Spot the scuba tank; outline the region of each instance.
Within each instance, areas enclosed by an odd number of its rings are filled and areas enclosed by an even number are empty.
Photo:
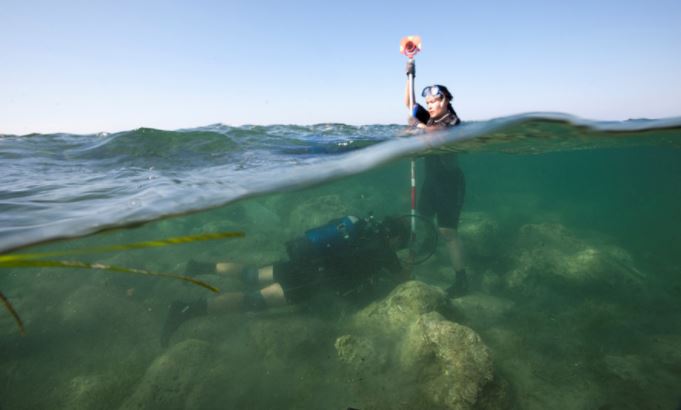
[[[347,247],[357,237],[358,231],[357,223],[360,219],[351,215],[330,221],[327,225],[311,229],[305,232],[305,236],[311,245],[316,249],[323,252],[329,250]]]

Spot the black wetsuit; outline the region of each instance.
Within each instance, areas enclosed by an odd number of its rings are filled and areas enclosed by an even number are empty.
[[[305,236],[287,242],[286,249],[290,260],[274,263],[274,280],[282,286],[287,302],[298,303],[308,301],[319,289],[329,289],[341,296],[353,298],[362,293],[370,293],[373,282],[379,274],[386,272],[396,274],[403,270],[395,251],[391,249],[381,224],[367,220],[358,220],[355,224],[355,230],[352,235],[331,247],[321,246]]]
[[[425,158],[425,176],[418,200],[417,209],[420,214],[427,217],[437,216],[438,226],[457,229],[465,194],[465,180],[463,172],[459,166],[456,152],[448,154],[430,155]],[[417,103],[414,108],[414,117],[429,128],[446,128],[458,125],[461,121],[454,110],[450,108],[448,115],[436,121],[432,119],[427,111]]]

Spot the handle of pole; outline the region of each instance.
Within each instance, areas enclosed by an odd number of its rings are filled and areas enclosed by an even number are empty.
[[[408,74],[409,88],[409,106],[410,116],[413,112],[413,108],[415,104],[415,97],[414,82],[414,78],[413,74]],[[410,59],[411,62],[414,59]]]

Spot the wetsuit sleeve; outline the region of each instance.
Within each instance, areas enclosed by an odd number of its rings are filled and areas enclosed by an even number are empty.
[[[426,124],[430,118],[430,116],[427,110],[423,108],[420,104],[416,103],[413,108],[412,115],[412,116],[417,119],[420,123]]]

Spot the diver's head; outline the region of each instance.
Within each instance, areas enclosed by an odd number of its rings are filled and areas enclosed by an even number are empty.
[[[397,250],[403,249],[409,247],[409,240],[411,235],[409,223],[409,218],[390,217],[386,217],[381,224],[383,232],[391,247]]]
[[[430,117],[436,119],[442,117],[452,110],[451,103],[453,96],[445,86],[441,85],[432,85],[424,88],[421,95],[425,98],[427,111],[429,112]]]

